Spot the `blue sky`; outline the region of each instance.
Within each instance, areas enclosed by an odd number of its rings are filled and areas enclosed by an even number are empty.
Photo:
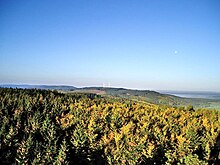
[[[78,86],[95,86],[110,85],[116,87],[121,87],[142,89],[165,90],[187,90],[220,91],[220,2],[217,0],[181,0],[104,0],[19,0],[0,0],[0,83],[31,84],[62,84]]]

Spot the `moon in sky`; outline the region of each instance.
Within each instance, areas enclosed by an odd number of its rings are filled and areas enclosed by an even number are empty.
[[[175,49],[174,54],[177,54],[179,52],[176,50]]]

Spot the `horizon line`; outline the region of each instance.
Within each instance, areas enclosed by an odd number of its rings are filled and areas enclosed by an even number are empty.
[[[125,87],[117,86],[104,86],[104,87],[100,85],[101,86],[96,85],[82,86],[77,86],[70,84],[40,84],[24,83],[0,83],[0,86],[8,86],[12,85],[17,86],[15,85],[20,86],[24,85],[31,86],[68,86],[78,88],[94,87],[103,88],[121,88],[131,90],[138,90],[142,91],[146,90],[160,92],[160,93],[163,92],[207,92],[220,93],[220,91],[212,90],[189,90],[177,89],[179,90],[173,89],[150,89],[145,88],[145,89]]]

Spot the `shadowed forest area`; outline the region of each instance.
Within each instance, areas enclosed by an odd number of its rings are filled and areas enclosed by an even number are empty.
[[[111,164],[186,164],[190,165],[197,164],[218,164],[220,157],[219,153],[220,149],[220,111],[203,109],[194,110],[193,107],[181,107],[177,108],[165,105],[160,105],[143,102],[144,103],[113,97],[104,97],[94,94],[81,94],[77,93],[69,94],[62,94],[56,91],[52,91],[32,89],[18,89],[0,88],[0,160],[1,164]]]

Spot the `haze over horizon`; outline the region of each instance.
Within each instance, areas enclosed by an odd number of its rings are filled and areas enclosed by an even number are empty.
[[[46,0],[12,1],[0,0],[0,84],[23,84],[72,85],[77,87],[90,86],[101,86],[104,84],[116,87],[121,87],[135,89],[166,90],[211,91],[216,91],[220,92],[220,29],[220,2],[217,0],[198,0],[186,1],[164,0],[153,1],[147,0],[134,1],[130,0],[112,1],[108,0],[104,1],[98,0],[91,1],[85,0],[66,1],[54,0],[55,1]]]

